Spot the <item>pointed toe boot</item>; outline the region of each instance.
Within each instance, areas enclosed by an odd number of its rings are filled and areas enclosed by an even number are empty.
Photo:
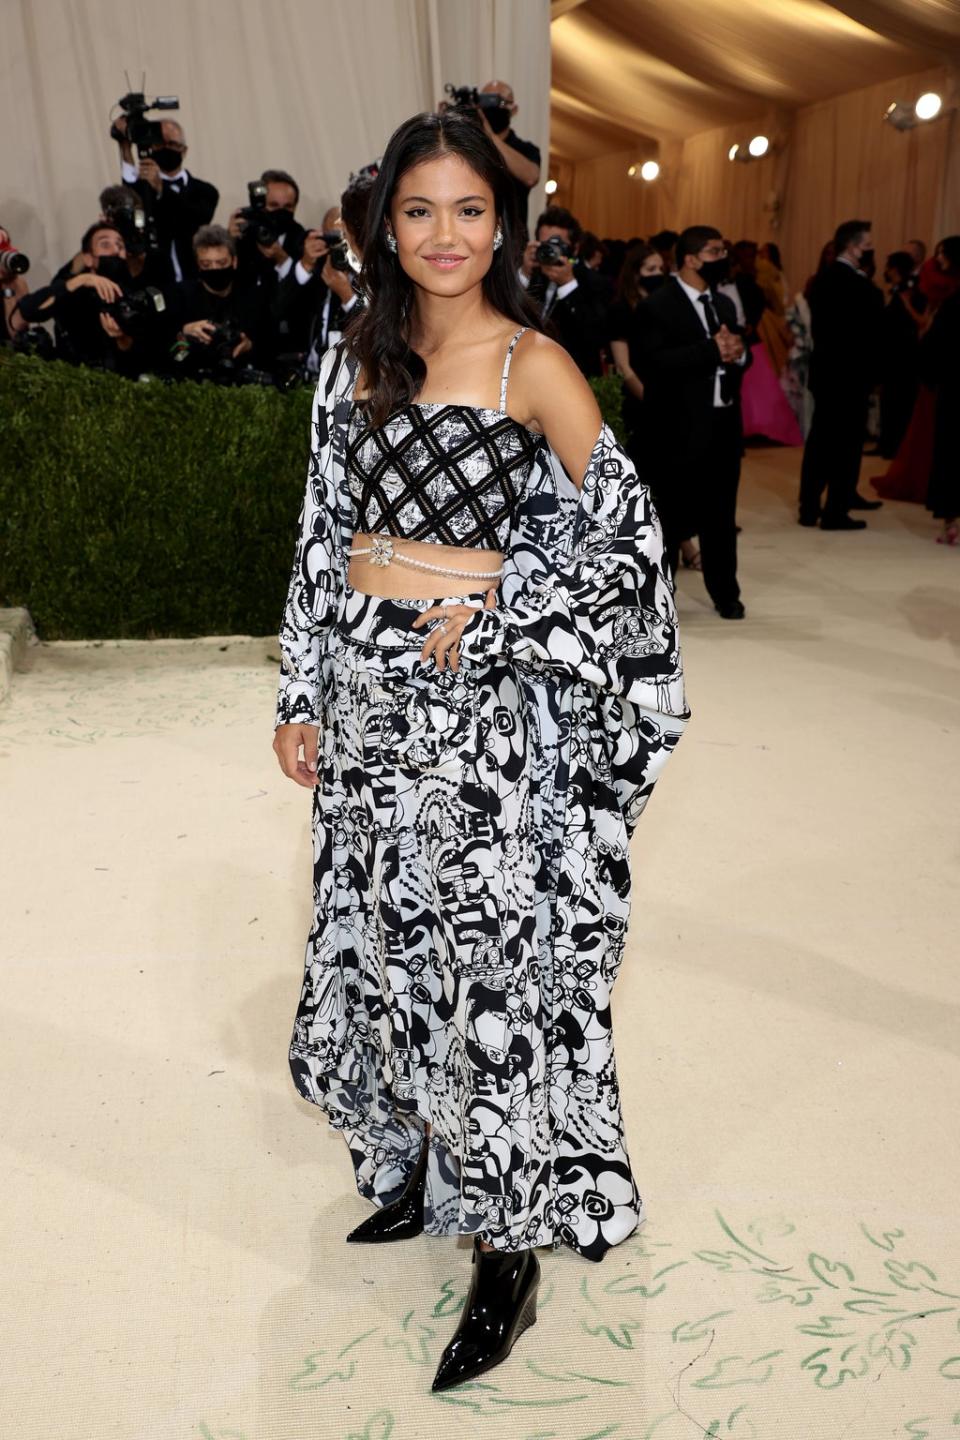
[[[422,1233],[424,1228],[423,1214],[429,1145],[429,1137],[424,1136],[420,1155],[404,1189],[396,1200],[378,1209],[345,1237],[348,1242],[380,1243],[411,1238]]]
[[[433,1393],[467,1381],[492,1368],[507,1357],[516,1341],[536,1320],[536,1297],[540,1279],[540,1266],[533,1249],[511,1252],[482,1250],[475,1236],[471,1285],[457,1329],[444,1351],[432,1385]]]

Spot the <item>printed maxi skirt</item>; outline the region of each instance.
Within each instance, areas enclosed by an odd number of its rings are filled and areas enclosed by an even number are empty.
[[[629,870],[623,835],[594,836],[614,876],[601,907],[582,895],[575,913],[565,913],[555,889],[557,845],[570,843],[570,798],[562,834],[557,796],[575,784],[556,674],[501,659],[442,673],[418,660],[428,629],[410,629],[419,612],[437,603],[481,603],[477,594],[428,600],[384,600],[344,587],[337,620],[323,642],[318,780],[314,793],[314,916],[289,1058],[295,1086],[346,1136],[360,1194],[381,1206],[398,1197],[420,1152],[425,1121],[431,1122],[424,1230],[434,1236],[477,1232],[499,1250],[564,1244],[596,1261],[646,1218],[625,1148],[609,1000],[620,953],[609,935],[625,936],[629,906]],[[622,911],[610,914],[611,894],[622,897]]]

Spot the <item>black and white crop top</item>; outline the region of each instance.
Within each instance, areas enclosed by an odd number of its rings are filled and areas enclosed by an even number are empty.
[[[523,327],[511,338],[502,372],[499,409],[446,402],[409,402],[376,428],[364,423],[363,402],[353,401],[346,447],[345,465],[353,506],[354,531],[457,546],[505,550],[516,506],[521,497],[537,450],[546,438],[507,415],[504,407],[510,363],[515,345],[527,327]]]

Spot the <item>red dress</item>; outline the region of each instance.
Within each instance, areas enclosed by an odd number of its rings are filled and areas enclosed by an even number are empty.
[[[936,399],[934,391],[921,382],[909,425],[895,457],[884,475],[874,478],[871,483],[877,494],[884,498],[926,503],[933,460]],[[931,312],[960,286],[958,278],[942,271],[932,256],[922,267],[917,288],[926,296]]]

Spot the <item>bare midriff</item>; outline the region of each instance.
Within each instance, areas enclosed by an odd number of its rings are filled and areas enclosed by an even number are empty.
[[[387,566],[375,563],[369,553],[349,560],[347,583],[354,590],[379,597],[399,599],[431,599],[447,596],[481,593],[498,585],[499,581],[488,573],[501,570],[503,562],[502,551],[460,547],[424,541],[404,540],[392,537],[394,557]],[[403,564],[398,555],[467,573],[454,575],[436,573]],[[353,540],[354,547],[369,546],[376,537],[368,533],[357,532]]]

